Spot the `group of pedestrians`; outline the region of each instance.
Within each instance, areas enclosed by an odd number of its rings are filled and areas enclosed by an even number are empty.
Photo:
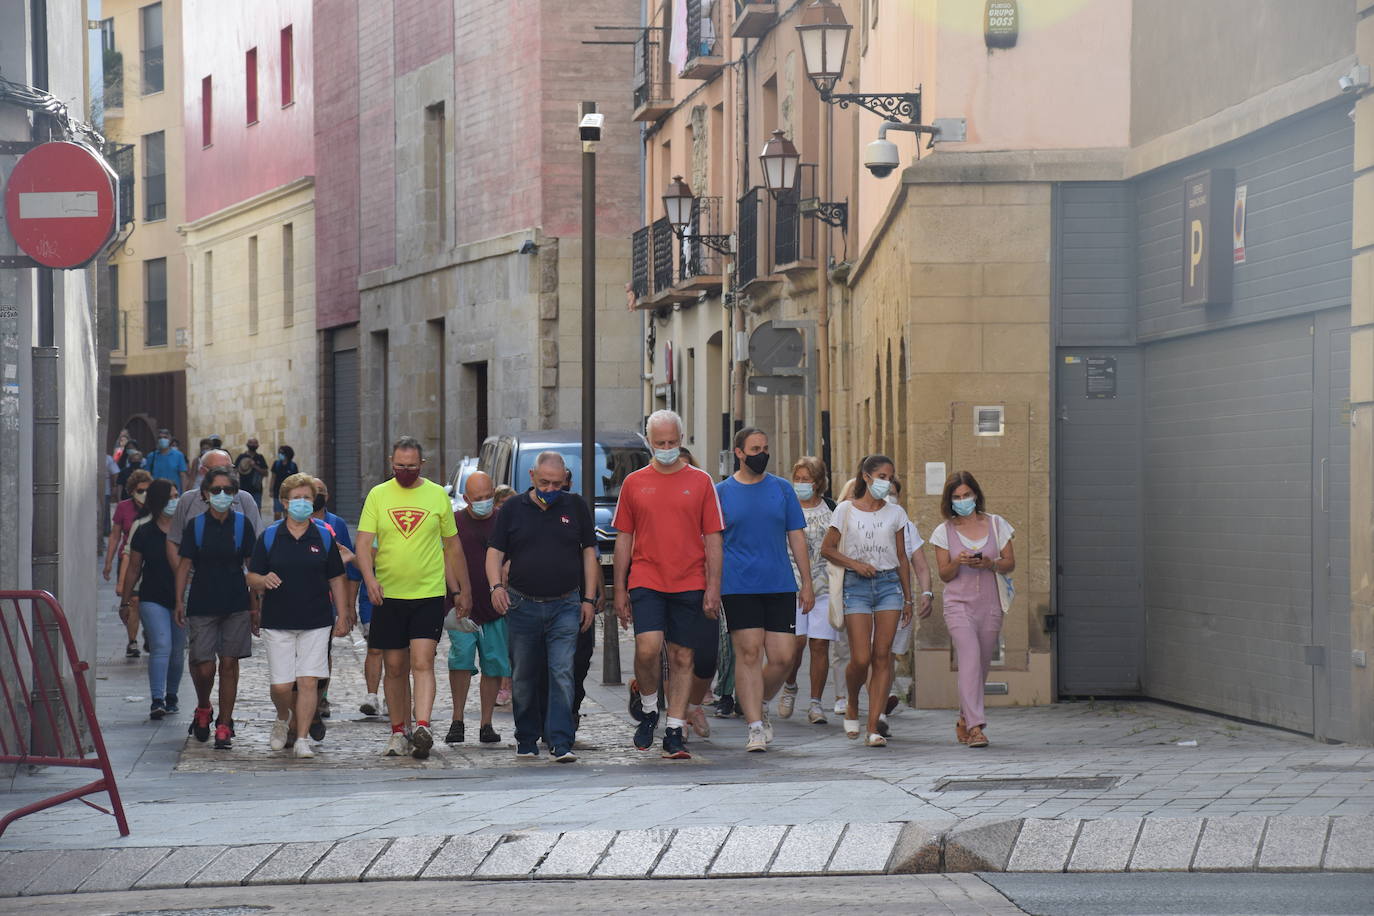
[[[368,492],[354,541],[345,521],[327,510],[324,482],[300,472],[288,450],[269,469],[254,439],[237,458],[210,446],[179,482],[139,469],[128,475],[121,543],[106,555],[125,554],[119,584],[121,617],[142,620],[149,652],[150,719],[177,712],[183,656],[187,656],[197,702],[188,731],[197,740],[232,747],[240,661],[262,636],[275,711],[270,747],[308,759],[325,733],[331,638],[347,635],[361,621],[368,645],[366,714],[386,714],[391,728],[382,754],[425,759],[435,744],[436,660],[444,631],[453,711],[445,742],[466,740],[464,713],[473,675],[480,671],[478,741],[500,743],[492,720],[504,682],[509,679],[517,756],[572,762],[594,619],[603,602],[594,523],[585,502],[569,493],[570,477],[563,455],[551,450],[536,457],[527,490],[501,502],[494,480],[480,471],[467,477],[464,508],[454,512],[445,489],[424,477],[423,447],[403,436],[391,450],[391,477]],[[810,649],[807,722],[826,725],[823,691],[834,665],[836,704],[846,735],[872,748],[887,744],[895,656],[910,640],[913,618],[932,614],[933,596],[923,538],[898,503],[898,468],[887,455],[866,455],[836,503],[828,498],[829,470],[813,456],[796,461],[788,479],[769,473],[769,437],[761,428],[741,429],[734,438],[735,473],[717,483],[685,455],[681,417],[666,409],[650,415],[645,430],[653,460],[624,479],[615,512],[614,607],[622,628],[634,627],[635,651],[630,706],[636,748],[655,745],[663,706],[662,757],[689,759],[686,731],[710,735],[702,703],[728,654],[736,706],[748,724],[746,751],[765,752],[774,738],[770,704],[785,719],[797,708],[802,653]],[[963,470],[948,477],[940,502],[943,521],[930,535],[942,583],[944,618],[955,648],[961,709],[956,738],[971,747],[987,746],[982,686],[995,653],[1015,562],[1010,524],[986,511],[983,493],[973,476]],[[260,514],[261,481],[271,472],[276,521],[265,526]],[[867,716],[860,719],[860,692],[868,694]]]

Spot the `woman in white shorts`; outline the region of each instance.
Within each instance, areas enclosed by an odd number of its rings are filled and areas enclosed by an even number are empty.
[[[316,487],[311,476],[297,473],[284,480],[276,496],[286,508],[286,517],[267,528],[255,544],[247,576],[250,588],[263,593],[261,627],[268,662],[271,697],[277,712],[269,743],[274,751],[293,746],[296,758],[314,757],[307,732],[316,710],[318,680],[329,676],[328,649],[330,636],[345,636],[353,629],[353,612],[346,601],[344,561],[330,529],[313,517]]]
[[[793,713],[799,690],[797,682],[804,647],[810,646],[810,698],[807,715],[808,721],[813,724],[827,723],[821,701],[827,679],[830,644],[837,636],[829,621],[829,591],[827,567],[820,555],[821,543],[829,527],[835,503],[822,495],[828,490],[828,474],[825,464],[819,458],[807,456],[798,459],[792,468],[791,482],[801,504],[806,522],[804,533],[808,549],[816,603],[810,613],[797,609],[796,625],[797,647],[796,658],[783,687],[779,702],[779,717],[789,718]],[[800,589],[800,578],[794,562],[793,573]]]

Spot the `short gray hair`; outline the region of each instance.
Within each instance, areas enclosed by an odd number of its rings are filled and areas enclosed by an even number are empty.
[[[566,462],[563,456],[560,452],[553,450],[547,450],[539,453],[536,458],[533,467],[538,468],[547,463],[556,462],[558,465],[566,470]]]
[[[229,453],[222,449],[207,449],[201,456],[199,460],[201,469],[206,468],[206,459],[212,455],[222,455],[227,463],[232,464],[233,460]]]
[[[645,434],[648,439],[652,437],[651,431],[653,426],[671,422],[676,425],[680,437],[685,436],[685,428],[681,416],[673,410],[661,409],[652,413],[648,418],[645,425]]]

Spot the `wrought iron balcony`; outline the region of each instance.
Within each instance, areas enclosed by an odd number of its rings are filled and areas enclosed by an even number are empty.
[[[719,290],[722,284],[723,256],[719,251],[699,240],[700,236],[722,236],[721,197],[696,197],[693,202],[691,222],[683,231],[679,244],[679,281],[676,287],[685,291],[704,291]]]
[[[720,10],[723,0],[687,0],[686,29],[687,58],[680,75],[689,79],[710,79],[725,66],[724,41],[720,36]]]
[[[644,29],[634,43],[634,72],[633,121],[656,121],[665,115],[672,107],[667,76],[664,29],[657,27],[649,27]]]
[[[732,36],[736,38],[758,38],[767,33],[777,19],[777,2],[746,2],[746,0],[734,0],[735,14]]]

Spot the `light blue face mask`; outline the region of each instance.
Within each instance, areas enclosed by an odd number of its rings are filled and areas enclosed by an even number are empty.
[[[474,501],[469,504],[473,515],[480,518],[484,518],[490,515],[494,508],[494,499],[487,499]]]
[[[209,496],[209,504],[216,511],[223,512],[227,510],[233,505],[235,497],[234,494],[226,493],[216,493]]]
[[[807,501],[813,498],[814,494],[814,485],[808,482],[806,483],[794,483],[793,488],[800,501]]]
[[[163,515],[170,517],[174,516],[178,506],[180,497],[178,496],[170,499],[162,510]]]
[[[886,479],[873,479],[869,486],[869,490],[874,497],[880,500],[885,500],[891,488],[891,481]]]
[[[314,512],[313,500],[304,498],[294,498],[289,501],[287,508],[288,514],[292,520],[298,521],[303,521],[309,518]]]
[[[952,508],[959,516],[964,517],[970,516],[974,511],[976,507],[976,498],[968,498],[964,499],[957,499],[952,501]]]
[[[675,448],[668,449],[655,449],[653,453],[656,461],[665,466],[674,464],[679,459],[681,452],[680,448]]]

